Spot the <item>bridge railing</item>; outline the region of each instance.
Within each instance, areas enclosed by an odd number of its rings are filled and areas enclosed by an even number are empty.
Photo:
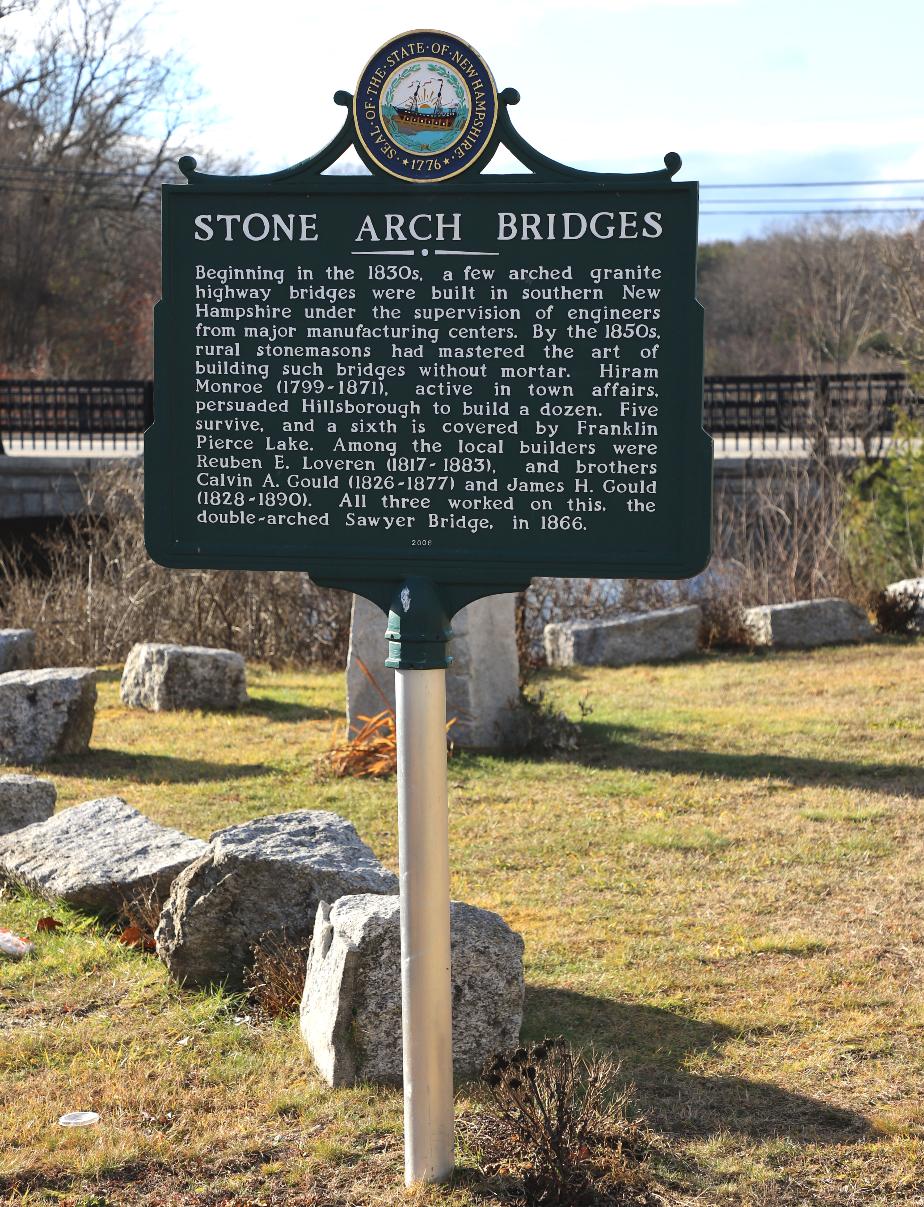
[[[850,453],[869,458],[881,455],[888,446],[893,431],[896,409],[903,407],[919,413],[924,400],[914,394],[904,373],[748,376],[707,376],[705,380],[704,424],[707,431],[720,438],[723,448],[769,451],[783,450]]]
[[[95,451],[140,450],[140,436],[153,420],[153,382],[141,380],[62,380],[0,379],[0,453],[15,450],[42,453],[53,451]]]
[[[924,407],[924,399],[915,395],[903,373],[870,374],[707,376],[705,382],[704,424],[722,449],[755,452],[793,451],[838,452],[868,457],[879,456],[889,445],[896,407],[903,406],[920,413]],[[52,380],[0,379],[0,451],[46,452],[51,451],[141,450],[141,434],[153,420],[153,382],[141,380]]]

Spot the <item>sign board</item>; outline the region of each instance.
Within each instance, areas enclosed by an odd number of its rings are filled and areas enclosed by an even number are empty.
[[[697,185],[673,181],[680,158],[667,155],[664,170],[638,175],[582,173],[550,160],[523,142],[509,119],[516,92],[497,93],[489,71],[473,49],[449,34],[429,30],[402,35],[375,52],[354,93],[334,97],[351,110],[338,137],[317,157],[282,172],[239,179],[202,175],[189,157],[179,163],[189,183],[165,187],[163,297],[156,310],[155,421],[146,434],[146,543],[152,556],[167,566],[309,571],[317,583],[351,589],[390,609],[388,666],[396,668],[406,1182],[445,1179],[453,1165],[453,1123],[445,683],[450,615],[474,598],[526,586],[533,575],[684,577],[704,567],[710,548],[711,442],[702,429],[702,317],[695,295]],[[323,174],[352,145],[371,171],[364,177]],[[487,176],[482,171],[503,144],[528,172]]]
[[[710,552],[711,442],[702,429],[702,312],[695,298],[697,185],[673,180],[680,159],[668,155],[666,169],[639,175],[582,173],[547,160],[517,136],[507,113],[517,94],[497,94],[486,67],[448,34],[403,35],[370,60],[340,136],[319,156],[284,172],[241,178],[212,177],[181,160],[188,184],[163,188],[164,295],[156,310],[155,423],[146,435],[147,545],[154,559],[168,566],[308,570],[317,582],[352,588],[380,601],[411,574],[446,586],[458,602],[527,584],[531,576],[682,577],[701,570]],[[322,174],[352,144],[371,168],[370,176]],[[479,174],[502,143],[522,161],[528,173]]]

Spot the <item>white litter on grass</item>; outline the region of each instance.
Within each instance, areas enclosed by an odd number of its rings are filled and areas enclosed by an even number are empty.
[[[16,959],[22,958],[32,953],[34,949],[34,944],[7,930],[0,928],[0,954]]]
[[[72,1127],[81,1127],[94,1125],[100,1121],[100,1114],[90,1111],[77,1111],[64,1114],[59,1119],[59,1124],[63,1126]]]

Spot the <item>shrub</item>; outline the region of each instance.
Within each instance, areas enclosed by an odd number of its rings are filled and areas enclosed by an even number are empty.
[[[573,721],[555,707],[541,688],[535,691],[521,691],[513,737],[509,745],[519,753],[537,758],[567,757],[577,752],[581,745],[582,731],[580,722]],[[583,698],[579,703],[582,722],[593,712],[592,706]]]
[[[882,590],[871,595],[867,609],[874,614],[879,632],[890,635],[907,636],[915,634],[918,630],[918,616],[919,600],[911,594],[904,594]]]
[[[0,556],[0,600],[5,626],[36,628],[40,644],[39,657],[46,665],[95,665],[122,660],[136,641],[161,641],[229,648],[269,665],[300,664],[345,665],[351,596],[344,592],[318,589],[303,573],[283,572],[188,571],[164,568],[149,560],[143,541],[143,480],[141,470],[132,464],[95,471],[85,482],[86,512],[38,541],[36,557],[28,561],[8,551]]]
[[[727,593],[711,592],[697,600],[702,610],[703,617],[700,635],[700,643],[704,649],[725,649],[751,646],[752,639],[745,625],[742,603],[738,593],[729,589]]]
[[[298,1011],[304,989],[310,943],[308,938],[298,941],[291,940],[284,934],[263,936],[253,948],[253,963],[245,974],[245,985],[251,1002],[258,1013],[268,1018],[278,1018]]]
[[[893,443],[888,459],[857,467],[849,484],[846,528],[848,555],[856,576],[878,585],[924,573],[924,419],[914,418],[907,412],[900,412],[896,417]]]
[[[485,1174],[518,1183],[527,1204],[567,1207],[595,1204],[642,1204],[661,1200],[648,1196],[645,1163],[650,1144],[647,1125],[631,1111],[631,1091],[620,1083],[618,1064],[607,1057],[577,1053],[561,1037],[548,1039],[505,1055],[497,1055],[486,1065],[483,1077],[490,1099],[489,1111],[477,1121],[471,1138]]]

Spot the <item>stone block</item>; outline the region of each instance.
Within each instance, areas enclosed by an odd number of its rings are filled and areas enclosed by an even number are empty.
[[[0,674],[0,764],[39,764],[57,755],[80,754],[88,748],[94,722],[96,699],[96,672],[90,668],[56,668],[39,670],[22,670]]]
[[[51,781],[37,778],[29,775],[10,774],[0,776],[0,835],[45,821],[54,813],[56,798],[56,789]]]
[[[454,660],[446,673],[447,719],[456,718],[449,735],[457,746],[481,749],[503,749],[518,733],[519,671],[515,631],[515,595],[503,594],[478,600],[461,610],[452,620],[454,636],[448,649]],[[387,616],[380,608],[358,595],[354,597],[347,671],[347,705],[348,733],[362,727],[361,715],[373,716],[387,705],[360,669],[359,660],[366,664],[384,694],[389,706],[395,708],[394,671],[385,668]]]
[[[257,819],[221,830],[213,835],[206,851],[177,878],[163,910],[156,935],[158,953],[176,980],[193,985],[224,983],[239,990],[253,958],[253,947],[263,936],[285,936],[293,940],[309,936],[320,901],[358,893],[388,894],[398,892],[397,877],[385,870],[349,822],[330,812],[304,810]]]
[[[778,648],[810,648],[823,645],[865,641],[873,639],[874,631],[864,610],[842,599],[827,598],[755,607],[745,610],[743,619],[745,629],[754,645]]]
[[[396,1085],[402,1081],[401,971],[399,901],[395,897],[345,896],[331,906],[322,903],[317,913],[300,1015],[300,1031],[323,1077],[333,1086],[348,1086],[364,1080]],[[454,901],[450,911],[454,1073],[458,1079],[476,1077],[488,1056],[517,1045],[521,1025],[524,989],[522,938],[495,913]]]
[[[33,666],[35,655],[35,632],[30,629],[0,629],[0,674],[18,670],[28,669]]]
[[[559,668],[575,666],[605,666],[614,667],[643,662],[669,660],[691,655],[697,651],[702,617],[701,609],[695,604],[606,619],[562,622],[546,625],[544,632],[546,658],[550,666]]]
[[[230,650],[156,643],[143,643],[133,646],[126,661],[120,684],[121,699],[127,706],[156,711],[195,709],[227,711],[237,709],[247,701],[245,662],[241,655]]]
[[[115,915],[123,904],[140,895],[165,896],[174,877],[205,850],[206,844],[181,832],[156,824],[118,797],[99,798],[62,811],[47,820],[10,833],[0,838],[0,877],[21,884],[51,900],[61,899],[78,908],[106,916]]]

